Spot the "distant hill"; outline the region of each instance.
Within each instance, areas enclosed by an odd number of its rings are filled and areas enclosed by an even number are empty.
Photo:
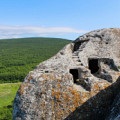
[[[72,41],[64,39],[56,38],[20,38],[18,39],[12,39],[0,40],[0,83],[12,82],[16,82],[23,81],[23,80],[26,75],[30,70],[34,69],[35,66],[41,62],[49,58],[55,54],[63,47],[67,44],[71,42]]]

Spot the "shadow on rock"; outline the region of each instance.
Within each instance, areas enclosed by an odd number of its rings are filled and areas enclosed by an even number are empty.
[[[88,100],[82,105],[76,108],[76,110],[70,114],[70,115],[65,118],[65,120],[105,120],[108,115],[109,115],[111,106],[116,96],[119,92],[120,84],[120,76],[115,83],[114,83],[110,86],[103,90],[102,90],[97,94]]]

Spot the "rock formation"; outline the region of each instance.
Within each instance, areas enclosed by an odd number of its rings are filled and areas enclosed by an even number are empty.
[[[13,120],[17,120],[106,120],[118,120],[120,115],[120,97],[119,93],[120,85],[120,74],[119,70],[120,62],[120,29],[110,28],[112,29],[104,29],[93,31],[81,36],[71,43],[67,45],[54,56],[48,60],[41,63],[32,71],[27,75],[20,87],[17,93],[14,102]]]

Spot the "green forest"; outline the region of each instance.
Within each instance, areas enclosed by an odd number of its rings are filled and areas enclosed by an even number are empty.
[[[45,60],[56,54],[61,48],[70,42],[71,41],[63,39],[55,38],[23,38],[19,39],[14,39],[4,40],[0,40],[0,83],[10,83],[21,82],[25,79],[24,78],[28,73],[30,71],[34,69],[36,65]]]

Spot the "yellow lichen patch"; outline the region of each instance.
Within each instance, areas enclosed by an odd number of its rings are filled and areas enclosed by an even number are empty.
[[[29,81],[34,78],[30,75],[29,75],[27,79]]]
[[[73,98],[72,96],[72,101],[75,109],[76,108],[81,104],[81,97],[79,92],[75,89],[69,89],[71,94],[72,94]]]
[[[62,82],[62,80],[60,79],[58,79],[58,82]]]
[[[98,83],[94,83],[92,87],[92,92],[97,93],[100,91],[100,87]]]
[[[58,101],[60,101],[61,92],[59,91],[55,91],[53,88],[52,90],[52,96]]]
[[[47,74],[49,73],[45,74],[42,74],[41,77],[46,80],[55,80],[55,76],[52,74]]]
[[[76,107],[72,106],[70,106],[69,111],[72,112],[76,110]]]
[[[61,86],[59,82],[57,85],[58,90],[60,87],[61,89]]]
[[[64,110],[58,109],[58,113],[57,111],[56,114],[57,120],[61,120],[62,116],[64,116],[65,113]]]
[[[107,82],[103,81],[105,82],[98,82],[93,84],[92,89],[90,93],[91,97],[94,96],[102,90],[103,90],[111,85],[111,83]]]
[[[48,80],[55,80],[55,78],[54,74],[49,74],[48,76]]]
[[[54,111],[54,101],[53,100],[51,101],[52,111]]]
[[[62,93],[62,96],[61,96],[63,99],[65,103],[66,101],[66,103],[70,101],[71,99],[69,95],[67,94],[69,93],[64,93],[66,92]]]
[[[107,82],[106,83],[104,82],[100,83],[98,83],[101,91],[102,90],[103,90],[111,85],[111,83]]]
[[[90,92],[82,92],[81,95],[81,104],[85,103],[90,97]]]
[[[64,114],[64,110],[62,108],[64,107],[61,107],[64,102],[65,101],[62,101],[60,100],[61,94],[59,91],[56,91],[52,90],[52,96],[54,99],[52,102],[52,111],[54,112],[55,116],[55,118],[59,120]]]
[[[115,75],[118,75],[118,78],[120,76],[120,72],[116,72]]]
[[[44,110],[45,108],[45,101],[42,101],[41,104],[41,106]]]
[[[120,30],[114,29],[112,29],[112,31],[115,35],[120,36]]]
[[[70,113],[71,112],[75,110],[75,109],[74,105],[72,108],[71,106],[73,105],[69,103],[71,102],[73,98],[72,99],[69,95],[69,92],[62,92],[58,90],[59,91],[57,91],[53,89],[52,90],[52,96],[54,99],[54,101],[52,101],[52,111],[55,111],[56,120],[57,118],[58,120],[63,116]]]
[[[97,93],[93,91],[91,91],[90,94],[91,97],[95,96]]]
[[[42,74],[41,77],[45,80],[49,79],[48,78],[48,75],[46,74]]]
[[[67,89],[65,92],[61,92],[59,89],[55,90],[57,89],[52,89],[52,96],[54,99],[51,104],[52,104],[52,111],[54,111],[55,117],[56,119],[60,120],[62,117],[63,116],[69,115],[70,113],[75,111],[77,107],[78,108],[80,106],[90,98],[90,93],[88,92],[80,92],[75,89],[72,87],[68,88]],[[59,82],[58,85],[56,86],[59,86]]]
[[[24,83],[20,85],[19,91],[18,91],[21,96],[24,92],[24,88],[27,87],[28,87],[28,83]]]

